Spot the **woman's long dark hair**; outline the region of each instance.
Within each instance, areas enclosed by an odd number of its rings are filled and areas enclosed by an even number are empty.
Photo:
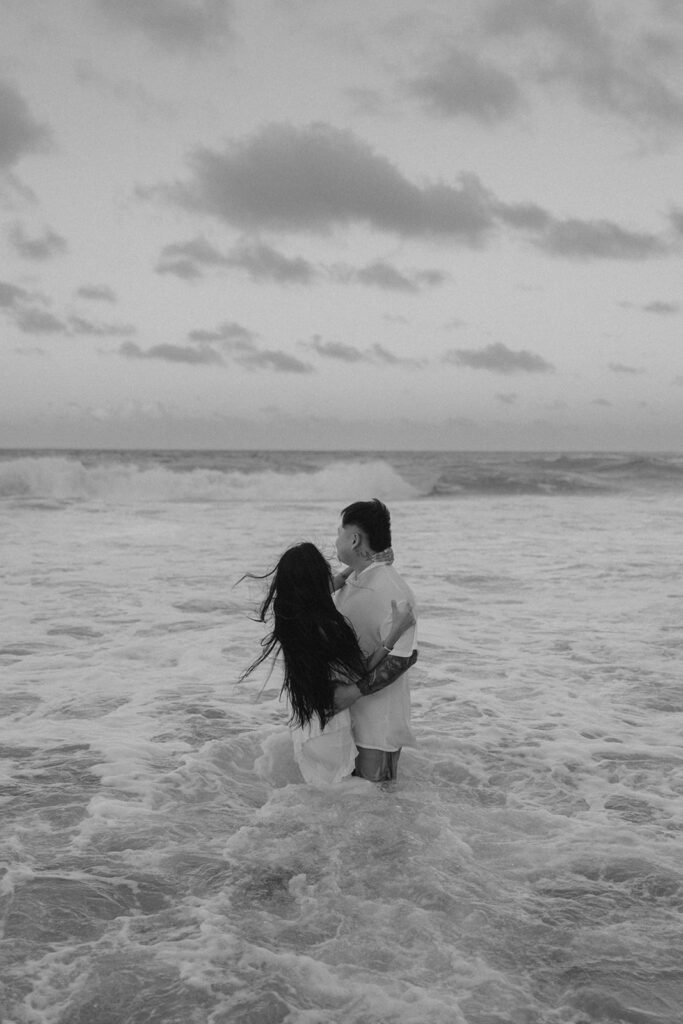
[[[261,641],[262,653],[242,675],[242,680],[274,653],[276,657],[281,651],[284,662],[284,679],[281,692],[286,693],[291,709],[291,720],[302,727],[317,714],[322,728],[334,714],[334,688],[340,677],[359,678],[367,671],[355,632],[335,606],[331,596],[332,584],[330,565],[314,544],[305,542],[295,545],[284,552],[274,570],[261,579],[272,577],[267,594],[260,608],[258,620],[265,623],[272,616],[274,629]]]

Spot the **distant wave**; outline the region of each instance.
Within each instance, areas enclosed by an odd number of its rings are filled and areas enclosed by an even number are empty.
[[[387,462],[381,459],[369,461],[336,461],[308,471],[281,471],[262,469],[250,472],[231,469],[184,468],[181,472],[152,462],[142,466],[105,457],[101,461],[87,464],[74,457],[55,455],[19,457],[0,462],[0,498],[18,498],[60,501],[87,500],[106,500],[134,503],[144,501],[215,501],[222,500],[276,502],[306,502],[314,500],[353,501],[360,495],[376,496],[388,501],[420,497],[420,490],[408,482]]]

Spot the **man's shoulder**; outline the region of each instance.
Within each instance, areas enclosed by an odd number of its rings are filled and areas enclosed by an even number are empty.
[[[414,601],[414,596],[411,588],[405,579],[397,569],[392,565],[378,565],[377,571],[369,575],[373,581],[371,585],[375,591],[389,598],[399,597],[407,597]]]

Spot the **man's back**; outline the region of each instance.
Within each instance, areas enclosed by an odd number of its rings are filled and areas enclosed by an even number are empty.
[[[337,606],[356,631],[363,654],[369,656],[385,641],[390,631],[392,619],[391,602],[410,603],[416,616],[417,611],[413,592],[392,565],[379,562],[373,563],[356,576],[352,575],[335,595]],[[410,669],[384,689],[360,698],[350,707],[355,741],[358,746],[388,751],[397,750],[406,745],[414,745],[414,738],[410,726]],[[396,656],[408,658],[417,646],[417,626],[403,634],[391,652]]]

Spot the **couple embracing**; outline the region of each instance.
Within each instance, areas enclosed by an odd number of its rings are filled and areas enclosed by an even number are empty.
[[[262,642],[263,652],[244,674],[245,677],[272,654],[282,653],[284,668],[283,690],[289,702],[295,758],[306,782],[338,782],[351,774],[377,783],[395,779],[401,748],[414,742],[410,726],[409,670],[417,659],[415,602],[412,592],[393,567],[390,515],[384,503],[377,500],[355,502],[342,511],[336,544],[337,558],[346,568],[334,577],[327,561],[315,545],[303,542],[285,551],[274,570],[268,591],[260,610],[260,621],[273,621],[272,631]]]

